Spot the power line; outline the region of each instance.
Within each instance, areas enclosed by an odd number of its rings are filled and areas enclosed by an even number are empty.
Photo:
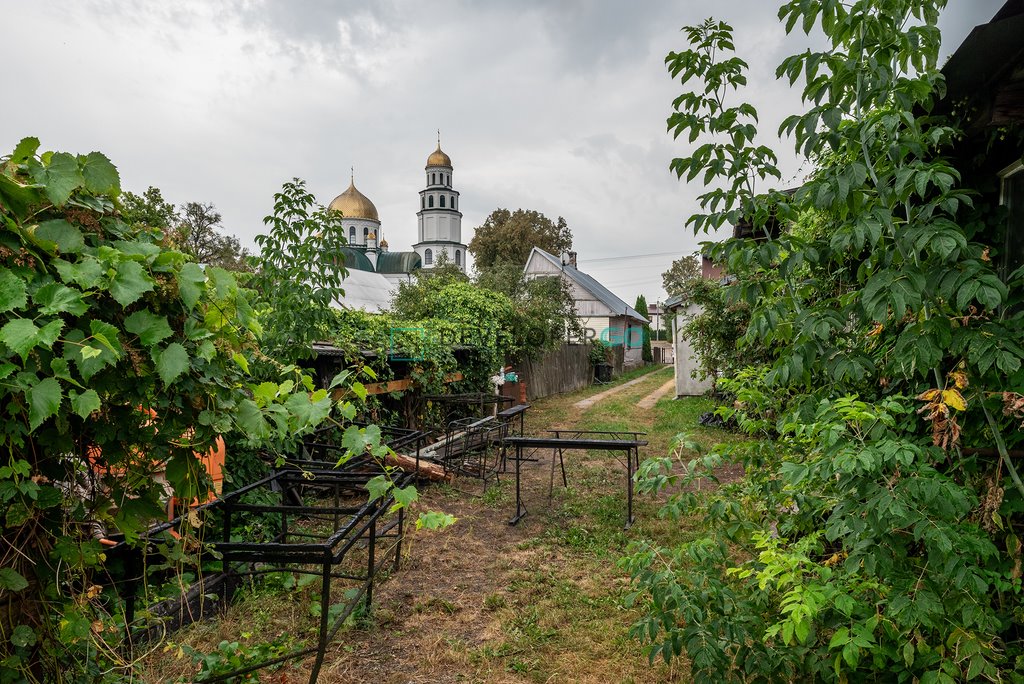
[[[622,261],[620,260],[663,256],[682,255],[679,250],[666,252],[618,256],[586,259],[580,259],[579,262],[588,264],[592,263],[610,261]]]

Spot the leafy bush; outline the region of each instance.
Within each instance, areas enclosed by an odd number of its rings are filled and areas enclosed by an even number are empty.
[[[740,225],[742,235],[712,248],[713,257],[734,273],[757,273],[731,286],[731,296],[751,307],[743,343],[769,346],[773,357],[759,369],[736,372],[728,386],[738,402],[723,414],[736,416],[755,441],[688,458],[695,445],[643,465],[644,488],[679,487],[664,509],[665,516],[702,515],[708,529],[699,540],[667,549],[644,544],[624,562],[636,581],[634,596],[646,609],[633,634],[648,643],[650,655],[668,660],[686,652],[696,681],[893,681],[948,682],[973,679],[1021,681],[1024,661],[1020,526],[1024,488],[1010,452],[1024,440],[1020,430],[1024,315],[1006,304],[1020,300],[1020,273],[1000,281],[984,243],[1002,229],[972,207],[971,192],[959,186],[961,174],[942,154],[962,134],[945,118],[927,115],[943,85],[936,64],[940,0],[858,0],[852,3],[794,0],[779,11],[787,26],[820,27],[830,48],[789,57],[777,71],[792,82],[804,77],[807,112],[788,118],[782,127],[818,165],[811,179],[793,193],[755,192],[755,183],[779,176],[772,150],[754,143],[756,112],[748,104],[728,105],[725,95],[745,83],[745,64],[734,56],[730,27],[712,21],[686,29],[692,48],[667,57],[672,74],[703,83],[678,98],[668,126],[678,135],[712,138],[672,164],[679,176],[705,178],[702,211],[688,221],[699,230]],[[746,478],[701,500],[688,486],[730,460],[745,465]]]

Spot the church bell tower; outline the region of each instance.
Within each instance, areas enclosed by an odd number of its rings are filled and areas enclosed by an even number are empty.
[[[459,210],[459,192],[453,189],[453,168],[450,157],[441,150],[439,133],[437,149],[428,157],[425,169],[426,175],[425,188],[420,191],[421,206],[418,212],[418,242],[412,247],[420,255],[423,270],[433,268],[442,253],[447,253],[449,262],[465,271],[467,246],[462,243],[461,232],[462,214]]]

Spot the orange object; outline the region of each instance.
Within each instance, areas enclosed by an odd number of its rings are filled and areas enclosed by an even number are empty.
[[[213,491],[208,493],[207,501],[211,501],[222,494],[224,477],[223,472],[226,456],[226,445],[222,436],[217,436],[214,446],[204,454],[193,452],[197,459],[205,468],[213,483]],[[92,445],[86,449],[86,455],[93,470],[113,475],[124,475],[125,467],[113,467],[100,464],[102,452],[98,446]],[[152,424],[157,418],[156,412],[152,409],[139,408],[139,412],[146,416],[142,423],[143,427]],[[177,497],[169,496],[167,508],[168,520],[172,520],[179,503]],[[117,543],[107,539],[101,539],[100,544],[113,545]],[[188,439],[194,432],[190,429],[182,436]],[[194,506],[200,505],[200,501],[196,499],[189,505]],[[132,456],[143,455],[136,450],[132,449]],[[162,480],[163,472],[156,474]],[[172,529],[171,534],[178,536]]]

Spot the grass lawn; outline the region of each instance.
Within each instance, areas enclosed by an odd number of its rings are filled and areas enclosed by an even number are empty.
[[[565,455],[570,487],[563,489],[557,479],[549,502],[550,456],[542,453],[540,462],[524,469],[524,489],[529,515],[513,528],[505,522],[514,510],[514,481],[507,477],[480,497],[477,481],[422,488],[421,508],[451,512],[459,521],[444,532],[411,531],[401,569],[378,587],[373,612],[340,634],[331,645],[320,681],[395,684],[415,682],[649,682],[686,681],[685,673],[658,663],[652,666],[626,632],[637,615],[621,606],[629,581],[615,563],[633,540],[679,541],[694,533],[688,522],[674,523],[657,518],[658,502],[641,497],[635,501],[636,524],[624,532],[625,469],[619,456],[606,452],[572,452]],[[647,432],[650,445],[640,456],[664,455],[676,434],[682,432],[707,446],[737,437],[726,431],[698,426],[697,420],[713,403],[701,398],[673,399],[673,391],[646,410],[636,404],[673,378],[671,368],[642,368],[612,383],[538,401],[527,415],[526,434],[535,434],[552,427]],[[314,622],[309,613],[311,588],[287,593],[257,591],[232,608],[225,618],[184,629],[169,638],[207,653],[223,639],[255,642],[308,633]],[[172,649],[149,658],[147,681],[170,681],[187,671],[191,661]],[[267,682],[302,682],[310,661],[262,675]],[[574,403],[636,378],[643,380],[581,411]]]

